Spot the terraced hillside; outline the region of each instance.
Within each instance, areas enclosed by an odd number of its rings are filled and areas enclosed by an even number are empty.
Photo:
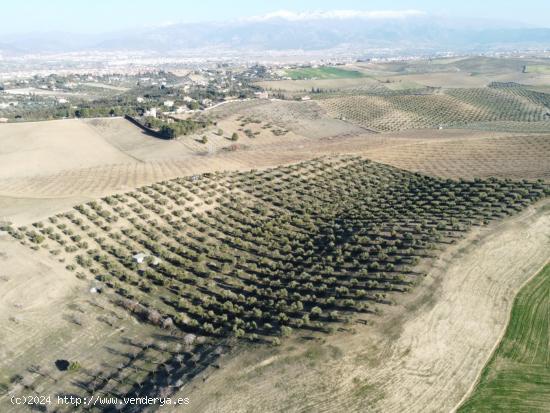
[[[454,88],[433,93],[413,94],[409,93],[385,95],[376,94],[328,96],[319,99],[320,105],[325,108],[330,116],[345,120],[380,131],[389,131],[419,128],[454,127],[483,122],[521,122],[526,123],[547,121],[550,117],[549,94],[533,91],[519,85],[502,87],[502,84],[494,83],[492,87],[480,88]]]
[[[215,362],[217,347],[227,339],[240,338],[255,343],[277,344],[294,330],[329,332],[358,313],[373,318],[381,308],[395,301],[423,278],[415,264],[437,256],[439,251],[463,236],[471,226],[483,224],[515,212],[548,194],[550,188],[541,182],[517,182],[494,179],[466,181],[438,179],[412,173],[359,158],[344,157],[320,159],[261,171],[209,174],[166,181],[78,206],[73,212],[57,215],[28,227],[3,227],[15,238],[35,250],[41,251],[62,262],[81,279],[94,279],[111,300],[141,320],[177,333],[191,345],[190,356],[182,356],[175,350],[145,375],[137,370],[125,369],[123,382],[102,380],[90,371],[85,371],[70,380],[82,380],[84,393],[102,391],[106,394],[155,394],[177,389],[196,374],[188,375],[188,367]]]

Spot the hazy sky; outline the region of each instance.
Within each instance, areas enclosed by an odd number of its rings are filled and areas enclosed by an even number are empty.
[[[189,22],[236,19],[246,17],[260,15],[281,10],[287,10],[295,12],[338,10],[346,9],[367,11],[388,10],[414,10],[459,17],[493,19],[525,23],[542,27],[550,27],[550,0],[394,0],[390,2],[386,0],[256,0],[117,0],[19,0],[3,2],[0,19],[0,34],[49,31],[59,31],[83,33],[92,33],[112,31],[136,27],[153,26],[178,22]]]

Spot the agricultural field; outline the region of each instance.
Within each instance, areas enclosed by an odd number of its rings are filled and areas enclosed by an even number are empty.
[[[358,125],[351,124],[338,119],[333,119],[327,116],[324,110],[315,102],[308,101],[304,102],[298,102],[274,101],[267,104],[259,105],[250,108],[244,112],[250,117],[258,119],[269,119],[272,125],[276,125],[284,128],[300,136],[310,139],[320,139],[345,135],[357,135],[368,131]]]
[[[475,231],[440,255],[436,264],[418,286],[367,324],[353,323],[332,335],[320,337],[300,336],[283,343],[280,347],[254,351],[244,351],[226,362],[223,368],[208,377],[208,387],[196,384],[185,393],[193,400],[198,412],[216,412],[222,407],[232,411],[245,412],[254,409],[279,412],[299,411],[304,405],[313,410],[322,412],[347,411],[357,413],[368,411],[400,412],[453,411],[487,361],[506,324],[513,297],[524,282],[541,267],[548,257],[550,216],[546,202],[509,219]]]
[[[550,385],[550,361],[548,355],[549,341],[550,265],[546,265],[544,269],[525,285],[516,297],[506,332],[499,345],[488,364],[483,370],[473,393],[460,408],[458,412],[503,411],[530,412],[546,410],[550,404],[550,395],[547,390]]]
[[[479,122],[522,122],[526,123],[547,121],[550,117],[548,110],[548,94],[527,90],[518,85],[514,87],[504,87],[496,83],[493,87],[479,88],[453,88],[442,92],[422,94],[407,93],[395,95],[343,95],[335,97],[327,94],[317,101],[331,116],[380,131],[389,131],[420,128],[460,127]]]
[[[203,133],[187,136],[179,140],[167,141],[149,136],[126,120],[118,118],[108,119],[72,120],[0,125],[0,160],[0,219],[28,222],[70,207],[86,200],[165,179],[215,170],[251,168],[263,163],[273,164],[271,159],[260,160],[267,155],[277,155],[276,151],[263,149],[275,147],[280,148],[282,156],[276,162],[288,156],[282,147],[294,146],[304,138],[287,129],[284,124],[265,121],[252,113],[248,115],[222,116],[217,125],[211,127]],[[340,130],[361,130],[330,119],[326,123],[340,125]],[[297,160],[294,154],[287,161]],[[237,133],[237,140],[232,139],[233,133]],[[249,155],[252,150],[256,156]],[[204,135],[208,139],[203,143]]]
[[[531,73],[550,74],[550,65],[527,65],[526,68],[526,73]]]
[[[490,76],[478,75],[474,75],[469,72],[457,72],[418,73],[414,74],[393,75],[387,78],[394,82],[405,82],[423,85],[424,86],[442,88],[474,88],[487,86],[490,82]]]
[[[76,273],[83,282],[94,282],[111,303],[139,319],[187,338],[191,354],[202,354],[203,369],[216,359],[230,338],[276,346],[295,330],[327,335],[339,325],[351,322],[357,314],[370,319],[416,285],[423,273],[415,269],[416,263],[434,258],[443,245],[456,243],[469,228],[513,213],[546,196],[550,188],[541,182],[483,181],[451,181],[419,175],[357,158],[344,157],[314,160],[290,166],[245,173],[209,174],[164,182],[77,206],[73,212],[57,215],[27,227],[3,227],[11,236],[33,250],[40,251]],[[170,387],[186,384],[186,360],[156,358],[156,362],[173,365],[169,372],[152,372],[155,385],[149,383],[150,375],[125,374],[120,386],[103,379],[104,372],[92,371],[83,366],[69,376],[74,382],[81,368],[87,379],[82,387],[85,392],[139,395],[144,388],[167,392]],[[33,388],[33,379],[45,380],[35,375],[27,379],[27,387]],[[163,357],[165,350],[154,347],[154,357]]]
[[[460,130],[415,130],[387,133],[375,133],[372,129],[340,119],[331,118],[317,102],[267,101],[258,100],[223,105],[208,112],[217,123],[204,132],[169,142],[149,136],[126,120],[119,118],[57,121],[0,125],[0,141],[4,143],[0,155],[0,219],[21,223],[29,223],[67,209],[81,202],[166,179],[198,173],[228,170],[243,170],[299,161],[329,154],[351,153],[382,157],[372,158],[391,163],[395,158],[398,166],[448,177],[447,167],[457,176],[486,177],[492,173],[502,177],[546,178],[549,152],[544,135],[548,122],[512,122],[498,121],[472,124],[481,131],[473,131],[466,125]],[[530,141],[523,132],[538,132],[539,138],[533,137],[533,143],[519,148],[512,136],[521,137],[518,142]],[[454,144],[446,143],[451,150],[438,155],[435,151],[443,142],[460,137]],[[471,151],[477,153],[477,160],[468,161]],[[500,146],[499,137],[507,137],[506,145]],[[487,160],[490,151],[500,155]],[[419,169],[405,158],[421,165]],[[430,154],[444,158],[434,160]],[[468,135],[477,139],[464,140]],[[231,140],[235,132],[238,140]],[[415,155],[415,148],[423,151]]]
[[[421,142],[415,141],[397,146],[372,148],[364,152],[364,155],[371,159],[405,169],[430,175],[452,178],[458,178],[462,177],[472,179],[477,178],[498,177],[518,180],[523,179],[542,179],[550,182],[550,140],[547,135],[530,134],[501,136],[497,135],[489,136],[483,133],[477,137],[467,133],[460,135],[454,133],[452,138],[444,135],[438,139],[428,140]]]
[[[257,86],[261,87],[270,92],[288,93],[290,95],[302,93],[303,94],[308,94],[312,91],[373,91],[383,91],[387,89],[385,85],[376,79],[368,77],[363,77],[349,78],[328,79],[286,80],[275,80],[256,82]]]
[[[550,95],[544,86],[548,84],[545,73],[539,72],[535,73],[524,70],[529,64],[540,65],[538,60],[479,58],[465,58],[413,63],[400,62],[384,63],[365,63],[350,65],[351,69],[363,74],[364,78],[348,79],[281,80],[256,83],[262,87],[278,95],[282,94],[288,98],[310,95],[326,112],[327,116],[363,126],[369,129],[382,132],[419,128],[462,127],[490,130],[491,123],[495,122],[495,130],[506,131],[501,122],[521,122],[512,126],[514,131],[531,128],[546,131],[544,122],[550,120],[549,101]]]
[[[349,70],[336,67],[332,67],[324,66],[326,67],[310,68],[304,68],[290,69],[285,71],[285,74],[293,80],[316,79],[330,79],[353,78],[357,78],[365,76],[361,72],[353,70]]]
[[[165,407],[160,411],[229,412],[347,411],[354,412],[490,411],[491,402],[502,411],[538,411],[549,395],[535,385],[505,390],[538,374],[534,383],[545,383],[540,360],[549,355],[543,332],[547,270],[525,284],[547,262],[550,245],[550,97],[545,73],[528,72],[529,65],[545,65],[545,59],[497,59],[485,57],[459,57],[417,61],[363,62],[331,68],[299,68],[292,79],[279,80],[281,67],[265,70],[256,65],[238,73],[247,91],[220,103],[226,82],[236,85],[227,69],[183,73],[169,85],[171,95],[183,97],[183,82],[200,81],[219,88],[219,96],[195,110],[158,116],[168,125],[179,119],[204,122],[204,127],[169,140],[159,139],[120,116],[0,124],[0,411],[28,412],[10,405],[10,395],[25,394],[174,397],[188,398],[190,407]],[[104,83],[112,97],[127,93],[137,103],[129,84]],[[72,412],[71,406],[59,406],[53,411]],[[114,411],[109,405],[88,411]],[[258,97],[261,90],[269,91],[269,99]],[[196,100],[205,91],[196,84]],[[87,87],[103,91],[97,81]],[[120,411],[141,411],[127,406]]]
[[[465,56],[461,57],[425,59],[413,61],[371,62],[358,63],[354,65],[357,70],[361,70],[368,73],[389,74],[432,74],[449,73],[449,74],[462,72],[475,75],[488,75],[492,77],[502,74],[523,74],[525,66],[533,65],[548,64],[547,59],[543,58],[516,58],[512,57],[503,59],[494,57],[484,56]]]

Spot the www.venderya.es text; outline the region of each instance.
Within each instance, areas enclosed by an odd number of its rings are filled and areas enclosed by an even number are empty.
[[[84,406],[106,406],[145,405],[158,405],[162,406],[167,405],[189,405],[190,401],[188,397],[125,397],[103,396],[93,395],[88,397],[66,396],[43,396],[34,395],[30,396],[11,396],[11,403],[14,405],[50,405],[55,404],[59,405]]]

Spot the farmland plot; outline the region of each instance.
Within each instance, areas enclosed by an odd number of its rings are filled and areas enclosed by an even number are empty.
[[[492,87],[493,88],[449,89],[442,93],[416,95],[412,94],[394,95],[355,95],[321,98],[318,103],[333,117],[342,119],[381,131],[389,131],[418,128],[431,128],[464,126],[478,122],[493,122],[502,121],[525,122],[528,128],[529,122],[538,122],[548,120],[547,107],[547,94],[539,92],[529,92],[513,93]]]
[[[74,212],[58,215],[28,227],[3,226],[6,231],[25,245],[54,257],[66,253],[66,270],[82,272],[84,278],[96,280],[114,303],[139,319],[168,330],[194,335],[210,350],[230,339],[241,339],[252,343],[277,345],[294,331],[310,331],[325,334],[359,314],[372,318],[420,281],[422,273],[415,269],[417,263],[436,257],[444,246],[457,242],[470,228],[518,211],[547,195],[548,187],[540,182],[512,182],[496,180],[452,181],[423,176],[356,158],[345,157],[317,160],[256,172],[206,175],[163,182],[77,206]],[[178,382],[180,386],[193,378],[187,371],[187,358],[164,361],[174,367],[170,373],[161,375],[163,386],[147,384],[150,377],[130,376],[122,387],[93,379],[84,388],[107,392],[139,395],[146,389],[155,395]],[[217,358],[201,347],[190,352],[205,354],[205,366]]]
[[[549,342],[550,270],[550,266],[547,266],[522,289],[515,300],[509,324],[502,340],[482,374],[479,382],[470,398],[460,407],[459,412],[482,411],[543,411],[550,405]]]

